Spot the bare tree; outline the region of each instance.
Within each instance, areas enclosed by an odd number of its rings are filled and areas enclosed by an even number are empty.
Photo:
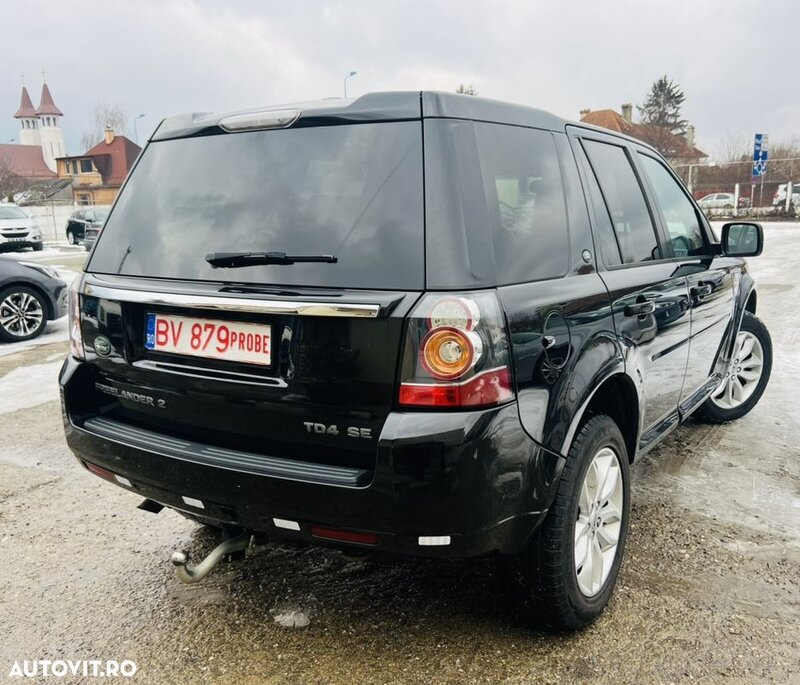
[[[461,94],[468,95],[477,96],[478,94],[472,84],[466,85],[461,83],[456,90],[456,93]]]
[[[713,157],[716,162],[723,164],[741,161],[752,157],[752,141],[749,137],[740,131],[727,133],[715,146]]]
[[[98,102],[94,108],[91,117],[91,128],[84,133],[81,139],[81,147],[84,152],[98,143],[103,139],[105,129],[108,127],[112,128],[116,134],[127,135],[128,127],[128,116],[126,111],[118,104],[110,104],[102,102]]]
[[[11,154],[6,151],[0,152],[0,200],[4,200],[13,201],[13,195],[26,189],[30,184],[14,172]]]

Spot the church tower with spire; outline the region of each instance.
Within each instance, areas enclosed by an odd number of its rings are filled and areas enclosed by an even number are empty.
[[[39,117],[36,110],[33,105],[27,89],[23,83],[22,89],[20,106],[14,116],[19,122],[21,127],[19,138],[20,145],[41,145],[41,139],[39,125]]]
[[[57,169],[56,158],[66,156],[63,132],[60,126],[60,120],[63,114],[55,104],[46,81],[43,82],[40,104],[36,112],[39,122],[39,133],[43,156],[46,164],[54,173]]]

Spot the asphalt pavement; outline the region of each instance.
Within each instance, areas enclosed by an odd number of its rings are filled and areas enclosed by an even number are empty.
[[[717,427],[689,421],[633,468],[632,525],[619,585],[610,607],[595,625],[578,634],[554,636],[529,631],[510,618],[492,560],[453,563],[407,559],[350,560],[335,551],[276,549],[222,567],[201,584],[186,587],[176,580],[168,558],[175,549],[188,549],[198,558],[216,543],[204,529],[168,510],[155,515],[137,509],[138,498],[85,472],[68,452],[61,424],[55,375],[68,349],[64,321],[52,324],[39,344],[0,345],[0,645],[0,682],[32,682],[8,677],[15,663],[35,659],[133,660],[138,667],[132,683],[230,683],[235,685],[293,683],[800,683],[800,393],[800,289],[797,271],[800,224],[767,224],[765,255],[749,261],[759,288],[759,314],[772,332],[775,354],[772,381],[756,410],[736,423]],[[52,249],[25,258],[46,260],[69,276],[79,270],[85,255],[74,248]],[[114,682],[68,677],[35,682]]]

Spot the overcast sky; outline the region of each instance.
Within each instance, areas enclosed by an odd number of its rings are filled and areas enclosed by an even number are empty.
[[[796,0],[773,0],[757,3],[740,0],[572,0],[416,1],[206,0],[32,0],[14,2],[3,8],[4,28],[0,49],[0,141],[18,138],[18,123],[11,117],[19,106],[21,72],[37,106],[43,68],[56,103],[65,114],[63,122],[69,153],[78,154],[81,135],[90,125],[90,114],[96,102],[119,103],[130,115],[147,114],[139,123],[140,139],[166,115],[187,111],[217,111],[342,95],[342,77],[352,69],[359,73],[348,82],[349,95],[396,89],[454,89],[461,83],[472,83],[480,95],[536,106],[573,119],[582,107],[619,109],[621,102],[641,103],[654,79],[666,73],[686,91],[684,114],[697,128],[697,145],[712,154],[727,134],[765,132],[775,139],[800,137],[800,93],[795,45],[800,38],[800,10]]]

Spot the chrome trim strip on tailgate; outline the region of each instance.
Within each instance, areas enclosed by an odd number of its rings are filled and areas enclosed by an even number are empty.
[[[235,311],[274,314],[292,314],[302,316],[346,317],[351,318],[377,318],[380,311],[380,304],[342,303],[258,299],[236,297],[195,295],[115,288],[86,283],[83,289],[84,294],[99,298],[118,301],[222,311]]]
[[[367,486],[373,473],[364,469],[312,463],[221,448],[171,437],[99,416],[84,420],[83,426],[76,426],[78,429],[123,445],[202,465],[257,475],[319,484],[357,488]]]

